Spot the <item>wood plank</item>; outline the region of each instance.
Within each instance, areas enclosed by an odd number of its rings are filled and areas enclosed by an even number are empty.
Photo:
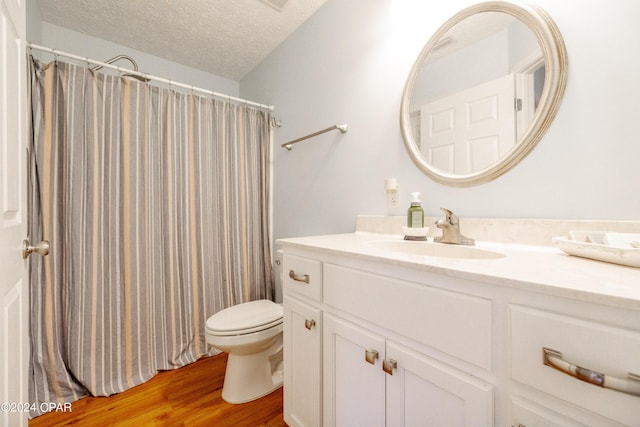
[[[221,394],[227,358],[226,353],[204,358],[190,365],[171,371],[163,371],[147,382],[121,393],[108,397],[88,397],[72,403],[72,412],[51,412],[35,418],[29,421],[29,427],[72,426],[252,426],[279,427],[286,426],[283,420],[282,409],[283,399],[282,388],[264,397],[248,403],[237,405],[230,404],[222,400]]]

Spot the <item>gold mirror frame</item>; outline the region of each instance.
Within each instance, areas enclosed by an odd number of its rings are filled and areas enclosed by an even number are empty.
[[[512,168],[528,154],[540,140],[552,122],[557,112],[566,86],[568,61],[565,45],[559,29],[549,15],[539,8],[514,2],[498,1],[492,1],[477,4],[464,9],[445,22],[429,40],[419,55],[410,72],[403,91],[400,112],[400,124],[405,146],[415,164],[427,175],[436,181],[451,186],[462,187],[476,185],[493,180]],[[522,21],[536,36],[542,53],[546,69],[544,85],[540,101],[529,125],[512,149],[492,165],[480,171],[461,175],[446,172],[435,168],[425,160],[416,143],[411,129],[409,105],[413,87],[421,67],[427,57],[445,34],[454,26],[469,17],[483,12],[500,12],[508,14]]]

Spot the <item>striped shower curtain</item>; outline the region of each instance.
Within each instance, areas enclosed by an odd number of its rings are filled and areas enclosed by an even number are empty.
[[[30,400],[39,411],[41,402],[69,402],[88,395],[108,396],[146,381],[160,371],[183,366],[213,351],[205,344],[205,319],[219,310],[241,302],[273,297],[268,227],[270,113],[252,108],[144,83],[134,79],[95,72],[82,66],[56,61],[45,65],[31,60],[31,85],[33,136],[30,151],[30,240],[49,240],[52,248],[48,257],[31,257],[31,365]]]

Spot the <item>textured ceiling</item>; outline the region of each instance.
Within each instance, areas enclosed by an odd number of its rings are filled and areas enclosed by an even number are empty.
[[[288,0],[280,11],[266,3],[283,4],[282,0],[61,0],[38,0],[43,21],[122,45],[226,78],[239,81],[319,8],[327,0]]]

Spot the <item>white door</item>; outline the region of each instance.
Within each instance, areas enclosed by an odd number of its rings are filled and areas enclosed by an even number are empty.
[[[323,326],[323,360],[324,364],[323,383],[324,398],[323,403],[324,410],[323,425],[327,426],[350,427],[356,426],[381,427],[385,426],[385,378],[381,368],[385,353],[385,338],[368,331],[340,318],[325,314]]]
[[[2,407],[0,413],[1,424],[8,426],[27,426],[28,396],[28,377],[29,347],[28,314],[29,304],[28,281],[26,271],[26,262],[22,259],[21,244],[26,235],[26,108],[26,89],[25,50],[26,14],[24,0],[0,0],[0,292],[1,298],[0,329],[0,403]]]
[[[426,356],[391,341],[387,341],[386,353],[387,359],[396,361],[397,365],[392,375],[386,375],[387,411],[387,427],[420,427],[436,426],[459,427],[490,427],[494,425],[493,416],[493,387],[478,379],[436,361]]]
[[[493,164],[503,156],[514,146],[516,139],[516,113],[514,105],[515,95],[515,81],[513,73],[492,81],[487,82],[421,106],[421,152],[435,168],[448,173],[464,174],[478,172]]]

